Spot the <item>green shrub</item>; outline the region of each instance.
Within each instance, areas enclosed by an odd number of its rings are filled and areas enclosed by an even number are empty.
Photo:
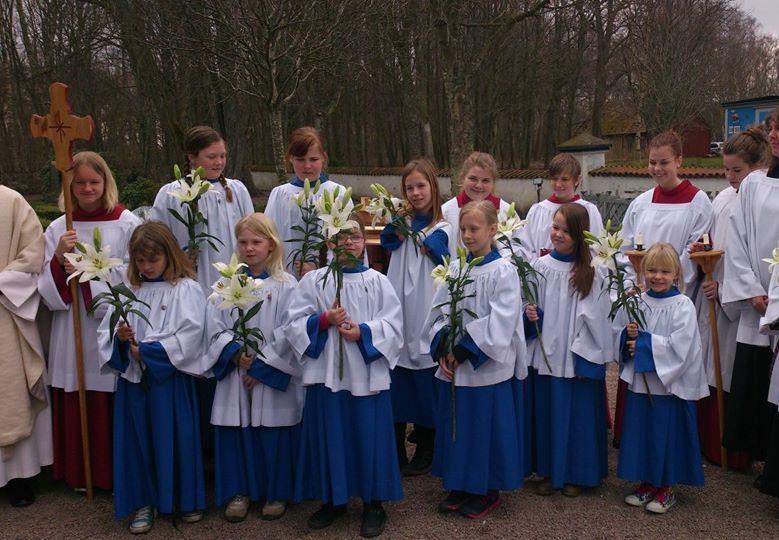
[[[120,192],[120,200],[128,209],[132,210],[141,206],[152,206],[160,186],[155,182],[136,173],[131,173]]]

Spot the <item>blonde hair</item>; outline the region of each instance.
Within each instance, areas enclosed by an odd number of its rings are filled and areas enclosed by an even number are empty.
[[[284,247],[279,237],[276,226],[268,216],[262,213],[256,212],[245,216],[239,220],[235,227],[234,232],[236,239],[241,231],[246,230],[257,236],[262,236],[268,239],[275,246],[269,254],[265,263],[268,274],[277,279],[282,280],[288,279],[284,269]]]
[[[668,243],[656,243],[649,248],[643,258],[641,264],[641,273],[644,274],[650,268],[654,268],[673,271],[676,274],[675,283],[681,292],[684,292],[684,283],[682,279],[682,272],[680,260],[678,254],[672,245]]]
[[[462,223],[464,216],[471,213],[478,213],[483,216],[488,227],[493,225],[497,225],[498,221],[498,217],[497,210],[491,202],[486,200],[480,201],[472,201],[463,206],[459,214],[459,223]],[[495,247],[495,241],[493,237],[491,240],[491,246]],[[452,255],[453,258],[456,255]]]
[[[196,280],[197,276],[188,257],[180,247],[169,227],[160,221],[149,221],[137,226],[130,237],[128,250],[129,254],[128,279],[133,286],[138,287],[142,284],[142,279],[136,263],[136,257],[140,255],[145,257],[166,256],[167,264],[162,276],[165,281],[173,283],[182,278],[188,278]]]
[[[459,182],[461,186],[469,170],[474,167],[477,166],[483,169],[492,177],[494,182],[496,183],[498,179],[498,167],[494,158],[491,154],[477,151],[473,151],[464,161],[459,172]],[[493,190],[492,195],[495,195],[495,190]]]
[[[74,173],[82,166],[87,166],[100,175],[104,181],[104,186],[101,201],[103,208],[109,212],[113,211],[119,201],[118,187],[111,171],[105,160],[97,152],[87,151],[76,153],[72,161],[73,164],[72,169]],[[61,191],[58,201],[58,206],[61,211],[65,211],[65,207],[64,192]],[[78,202],[72,191],[72,183],[71,186],[71,199],[73,207],[77,206]]]

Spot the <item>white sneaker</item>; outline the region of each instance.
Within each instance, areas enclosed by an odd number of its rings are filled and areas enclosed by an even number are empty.
[[[668,488],[662,488],[658,491],[653,500],[646,505],[646,510],[658,514],[665,514],[676,502],[676,495],[670,487]]]
[[[153,522],[156,512],[150,505],[137,510],[130,524],[129,531],[133,534],[144,534],[150,531],[153,525]]]
[[[203,512],[198,510],[194,511],[182,513],[180,518],[183,523],[197,523],[203,519]]]
[[[261,516],[263,520],[274,520],[279,518],[283,516],[286,510],[287,506],[287,501],[270,501],[263,506]]]
[[[248,497],[241,495],[237,495],[230,500],[226,506],[224,512],[224,518],[229,522],[241,522],[247,517],[250,501]]]
[[[649,484],[644,482],[632,492],[626,496],[624,500],[626,504],[637,507],[644,506],[654,498],[658,491],[658,490]]]

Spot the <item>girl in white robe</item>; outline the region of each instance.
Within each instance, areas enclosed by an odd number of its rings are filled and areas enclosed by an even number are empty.
[[[438,362],[438,404],[433,474],[442,478],[444,488],[450,492],[437,506],[440,513],[454,512],[471,519],[481,519],[501,504],[500,491],[516,489],[522,485],[524,475],[522,399],[515,399],[516,379],[525,379],[527,366],[524,334],[521,330],[522,297],[519,279],[515,267],[499,254],[492,241],[497,229],[497,211],[489,201],[467,203],[459,217],[460,235],[469,253],[469,260],[483,256],[483,260],[472,268],[468,278],[474,280],[465,289],[466,298],[458,306],[464,313],[464,334],[451,351],[447,351],[449,290],[446,285],[438,286],[433,299],[433,308],[424,324],[428,340],[424,346]],[[452,261],[449,271],[458,275],[460,262]],[[464,311],[472,311],[475,317]]]
[[[312,127],[301,127],[291,133],[285,158],[291,163],[295,176],[287,183],[274,187],[270,194],[264,212],[275,224],[285,246],[285,252],[289,254],[285,263],[288,272],[299,277],[319,266],[306,262],[300,270],[294,266],[291,253],[302,246],[302,242],[293,242],[292,239],[301,238],[302,234],[291,227],[303,225],[302,216],[299,208],[291,200],[303,190],[305,178],[309,180],[312,186],[318,180],[320,184],[320,190],[332,191],[338,188],[340,195],[345,192],[345,187],[330,179],[324,171],[327,163],[327,156],[321,134]]]
[[[283,270],[284,250],[275,227],[266,215],[257,213],[244,217],[235,227],[239,259],[246,265],[245,272],[263,283],[259,296],[263,306],[248,324],[261,330],[266,341],[261,347],[261,355],[241,353],[242,346],[229,331],[235,322],[235,314],[229,310],[219,310],[209,302],[206,321],[208,346],[207,359],[217,383],[211,419],[215,436],[215,498],[218,505],[226,504],[224,516],[230,522],[242,521],[246,517],[250,501],[266,500],[262,513],[263,520],[280,518],[286,510],[286,502],[293,498],[295,456],[299,443],[304,394],[298,371],[292,376],[269,365],[264,360],[273,355],[291,364],[292,354],[283,336],[274,336],[274,331],[284,325],[290,296],[298,282]]]
[[[135,303],[132,307],[145,315],[149,324],[134,313],[128,315],[128,324],[122,321],[111,329],[112,308],[107,312],[98,330],[102,370],[119,375],[114,414],[114,502],[116,519],[121,519],[131,513],[130,533],[144,533],[151,529],[156,510],[166,514],[181,513],[181,520],[187,523],[200,521],[205,504],[204,474],[200,448],[200,435],[194,376],[202,376],[207,370],[203,353],[205,318],[205,300],[188,258],[166,225],[158,222],[148,222],[136,228],[130,240],[128,278],[138,300],[147,304]]]
[[[418,246],[411,240],[403,237],[393,223],[387,224],[380,236],[381,246],[392,253],[387,275],[401,301],[403,312],[404,342],[398,364],[392,371],[392,383],[391,388],[398,454],[403,475],[412,476],[428,473],[432,465],[435,431],[435,405],[434,374],[437,366],[427,351],[422,350],[424,323],[432,305],[434,283],[431,274],[434,267],[443,263],[443,258],[449,255],[448,242],[451,225],[442,219],[438,181],[432,163],[424,159],[418,159],[407,164],[402,174],[401,189],[409,214],[406,218],[406,225],[421,234],[419,240],[422,245]],[[414,430],[408,438],[417,445],[413,457],[409,463],[406,453],[406,422],[414,423]]]
[[[461,167],[458,180],[461,187],[460,193],[442,205],[441,211],[444,219],[451,225],[451,233],[449,237],[449,250],[450,254],[457,254],[457,247],[464,247],[459,237],[459,219],[460,211],[468,202],[486,200],[493,204],[498,212],[506,213],[510,204],[494,194],[495,188],[499,173],[496,161],[490,154],[481,152],[473,152],[466,158]]]
[[[632,250],[639,239],[645,250],[658,242],[667,242],[674,246],[681,261],[685,291],[693,300],[703,292],[696,263],[689,258],[689,246],[702,238],[704,233],[709,233],[713,222],[713,210],[707,194],[687,180],[681,180],[678,176],[678,170],[682,164],[682,142],[680,136],[669,130],[658,135],[650,141],[648,171],[657,185],[640,195],[631,202],[623,219],[622,232],[626,241],[622,251]],[[625,392],[625,385],[621,382],[618,386],[614,427],[614,445],[618,447],[621,434]],[[635,277],[635,270],[628,264],[629,277]],[[622,262],[628,263],[626,256]]]
[[[773,145],[779,133],[776,112],[768,120],[771,131],[770,138],[774,164],[768,172],[758,170],[749,174],[739,187],[739,194],[731,213],[725,251],[725,275],[723,283],[722,300],[724,305],[732,304],[741,311],[737,336],[737,346],[730,391],[729,405],[725,420],[724,446],[730,451],[747,451],[751,460],[763,460],[766,454],[774,408],[765,401],[768,391],[772,353],[768,337],[759,333],[759,319],[765,312],[770,276],[769,269],[762,259],[770,257],[779,236],[779,172],[776,162],[779,158],[779,145]]]
[[[341,307],[335,306],[336,278],[332,275],[323,283],[327,267],[307,273],[294,291],[288,312],[289,322],[283,332],[300,361],[306,394],[294,498],[322,500],[322,507],[308,519],[310,529],[324,528],[345,514],[347,499],[353,495],[363,500],[362,536],[379,535],[387,519],[381,501],[397,500],[403,497],[395,443],[390,391],[390,371],[397,364],[403,344],[403,330],[401,305],[389,280],[383,275],[358,263],[352,266],[353,258],[347,257],[341,260],[344,267]],[[356,215],[352,215],[353,230],[340,232],[334,241],[343,246],[354,259],[361,260],[364,252],[364,230]],[[282,370],[286,368],[272,364]]]
[[[625,499],[626,504],[642,507],[653,513],[665,513],[676,503],[675,484],[703,486],[704,478],[697,429],[695,401],[708,395],[708,390],[694,303],[679,291],[677,285],[683,286],[683,276],[676,247],[666,243],[658,243],[649,249],[643,259],[641,267],[647,288],[642,297],[646,325],[641,329],[634,323],[626,324],[620,338],[620,352],[622,363],[620,377],[628,386],[624,423],[617,473],[621,479],[640,483]],[[625,314],[621,312],[622,321],[627,321]]]
[[[78,390],[71,294],[67,278],[72,269],[63,254],[73,251],[76,241],[91,245],[95,228],[100,230],[102,247],[110,246],[111,256],[127,261],[127,247],[130,236],[140,221],[134,214],[118,203],[118,193],[115,181],[108,166],[101,156],[92,152],[82,152],[74,155],[74,173],[71,191],[73,202],[73,230],[67,231],[65,216],[56,219],[46,228],[44,266],[38,281],[38,289],[44,304],[53,312],[48,361],[48,374],[52,392],[54,424],[54,455],[53,478],[64,480],[67,486],[73,489],[85,487],[82,453]],[[101,282],[89,281],[79,285],[81,331],[92,477],[93,486],[107,490],[112,490],[111,434],[113,394],[117,385],[114,373],[101,373],[96,335],[102,313],[89,314],[92,298],[107,289]],[[111,271],[111,282],[122,282],[126,265]],[[64,210],[64,198],[60,205]]]
[[[602,280],[592,268],[590,247],[586,244],[583,232],[589,229],[588,210],[580,205],[569,203],[561,206],[554,216],[550,234],[553,251],[533,261],[533,268],[543,276],[539,281],[539,306],[529,305],[525,307],[525,327],[530,365],[536,371],[532,408],[534,412],[536,473],[544,478],[537,491],[542,495],[551,495],[553,490],[562,489],[565,496],[578,496],[581,486],[597,487],[608,474],[608,441],[605,384],[605,364],[613,359],[612,342],[612,329],[608,316],[610,307],[608,295],[601,294]],[[538,322],[543,335],[545,361],[540,345],[533,322]],[[544,328],[540,316],[551,322]]]
[[[701,336],[703,356],[711,395],[698,402],[699,430],[703,454],[710,462],[719,465],[721,460],[721,442],[716,392],[716,378],[711,341],[709,299],[719,299],[716,312],[719,341],[720,362],[725,408],[727,408],[735,359],[741,306],[737,303],[722,304],[722,282],[724,275],[724,260],[720,260],[715,268],[713,281],[704,281],[703,286],[705,297],[699,296],[699,328]],[[723,163],[730,186],[718,194],[713,201],[714,220],[711,236],[712,248],[726,250],[730,216],[737,199],[738,190],[741,183],[748,174],[763,167],[770,148],[765,133],[761,128],[751,128],[728,139],[723,149]],[[728,468],[745,470],[749,465],[749,455],[741,451],[730,451],[728,455]],[[702,243],[695,243],[692,247],[695,252],[704,249]]]
[[[590,229],[593,234],[599,234],[603,228],[603,222],[600,212],[594,204],[581,198],[577,191],[581,181],[581,167],[579,163],[571,154],[557,154],[550,162],[548,183],[553,193],[548,199],[532,205],[526,217],[528,223],[520,230],[521,251],[524,258],[530,262],[549,253],[552,249],[549,232],[555,213],[565,203],[576,203],[585,207],[589,216]]]

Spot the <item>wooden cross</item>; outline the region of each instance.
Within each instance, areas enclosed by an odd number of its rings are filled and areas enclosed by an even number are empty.
[[[79,117],[72,115],[68,99],[68,85],[56,82],[49,86],[51,100],[50,111],[46,116],[33,115],[29,123],[33,137],[49,139],[54,147],[56,168],[61,172],[66,216],[66,230],[72,230],[72,207],[71,184],[73,175],[72,164],[72,144],[74,140],[91,140],[94,128],[94,124],[91,116]],[[84,373],[83,348],[81,337],[80,298],[77,280],[73,279],[69,283],[72,302],[72,314],[74,326],[75,348],[79,399],[81,435],[87,499],[92,500],[93,494]]]

